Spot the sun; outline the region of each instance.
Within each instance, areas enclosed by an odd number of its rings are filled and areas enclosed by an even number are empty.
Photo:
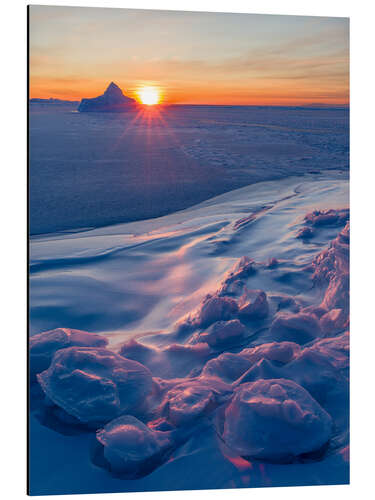
[[[155,105],[159,103],[160,101],[160,93],[158,89],[154,87],[149,87],[145,86],[138,90],[138,95],[142,103],[142,104],[149,105]]]

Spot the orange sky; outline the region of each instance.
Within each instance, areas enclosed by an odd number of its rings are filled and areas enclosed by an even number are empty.
[[[102,94],[110,81],[115,81],[130,97],[136,97],[136,90],[144,84],[159,87],[165,103],[285,105],[319,103],[347,104],[349,99],[349,21],[344,18],[331,18],[175,12],[167,11],[143,11],[119,9],[75,8],[32,6],[30,10],[30,97],[55,98],[77,100]]]

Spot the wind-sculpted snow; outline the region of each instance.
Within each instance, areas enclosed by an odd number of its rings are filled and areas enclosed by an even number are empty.
[[[298,208],[298,194],[282,203],[278,213],[275,200],[272,210],[253,219],[246,203],[249,198],[246,189],[234,204],[232,220],[221,220],[222,214],[227,214],[227,200],[173,216],[170,227],[166,217],[155,230],[152,222],[92,234],[61,236],[61,254],[69,253],[64,266],[80,274],[87,266],[92,274],[97,270],[112,280],[120,297],[115,309],[110,301],[117,300],[115,293],[106,304],[110,311],[119,310],[130,302],[139,315],[129,322],[127,308],[121,317],[124,323],[92,330],[106,332],[105,337],[76,330],[58,329],[35,335],[30,339],[30,366],[46,396],[45,401],[34,403],[57,410],[48,412],[48,417],[58,419],[65,431],[77,432],[81,460],[84,432],[97,437],[95,455],[87,444],[87,461],[92,460],[95,472],[108,490],[115,488],[129,490],[172,489],[175,477],[180,488],[198,487],[243,486],[293,484],[300,478],[299,484],[347,482],[348,472],[347,448],[349,443],[348,413],[349,393],[349,229],[347,209],[326,209],[322,202],[317,206],[301,188],[300,202],[305,209]],[[79,265],[80,255],[96,244],[104,260]],[[314,196],[324,196],[328,207],[333,185],[327,183],[325,195],[318,182]],[[302,222],[313,233],[311,238],[295,238]],[[223,239],[227,242],[219,251],[216,242]],[[54,247],[45,258],[56,258]],[[38,425],[52,423],[38,417]],[[35,259],[44,262],[39,253]],[[82,425],[74,427],[75,419]]]
[[[243,280],[256,273],[256,268],[254,260],[247,256],[243,256],[233,267],[226,275],[219,293],[222,295],[227,295],[236,294],[236,292],[241,291],[244,284]]]
[[[328,226],[339,227],[345,225],[349,219],[349,209],[343,209],[315,210],[305,216],[304,221],[306,225],[299,230],[297,234],[297,238],[304,240],[311,239],[316,235],[317,229]]]
[[[152,390],[153,384],[151,374],[147,368],[135,361],[126,359],[104,348],[69,347],[56,352],[49,369],[36,376],[44,392],[51,401],[67,413],[77,418],[80,422],[94,424],[108,421],[124,413],[137,413],[145,409],[146,399]]]
[[[329,334],[339,331],[348,327],[349,323],[349,222],[331,243],[330,247],[319,254],[313,261],[312,266],[314,271],[313,280],[317,287],[326,287],[323,299],[320,305],[326,312],[320,319],[320,323],[324,333]]]
[[[32,377],[48,368],[51,362],[54,353],[60,349],[73,346],[94,347],[105,347],[109,341],[104,337],[97,334],[66,328],[58,328],[53,330],[40,333],[31,337],[29,341],[29,370]]]
[[[336,226],[345,225],[349,218],[349,209],[334,210],[336,209],[330,209],[328,210],[316,210],[310,213],[305,216],[305,222],[314,226],[324,226],[331,225]]]
[[[235,395],[225,412],[225,417],[223,438],[227,445],[234,450],[241,456],[278,462],[289,461],[302,454],[313,452],[325,445],[331,436],[332,430],[332,419],[328,414],[309,394],[305,389],[290,380],[280,379],[270,379],[247,383],[239,386],[236,390]]]
[[[147,366],[155,377],[156,376],[168,379],[188,376],[193,370],[198,369],[202,366],[211,354],[211,349],[207,343],[201,342],[194,344],[171,344],[163,348],[152,347],[142,344],[134,339],[124,343],[119,351],[122,356],[139,362]]]

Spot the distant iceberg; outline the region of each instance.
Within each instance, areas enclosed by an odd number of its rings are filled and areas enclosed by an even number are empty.
[[[61,105],[78,105],[80,101],[75,101],[65,100],[54,98],[50,98],[46,99],[42,98],[31,98],[30,101],[31,104],[42,104]]]
[[[137,104],[136,100],[125,96],[122,91],[115,83],[111,82],[103,94],[97,97],[93,98],[82,99],[77,110],[80,112],[121,112]]]

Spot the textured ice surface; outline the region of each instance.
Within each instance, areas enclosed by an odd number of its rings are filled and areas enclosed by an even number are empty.
[[[124,491],[304,484],[331,484],[348,482],[349,336],[346,332],[349,318],[348,299],[348,257],[349,229],[340,222],[312,226],[305,221],[305,216],[315,210],[325,211],[347,206],[347,183],[344,179],[316,176],[261,184],[226,194],[188,210],[159,219],[70,234],[45,236],[33,239],[31,249],[31,334],[64,325],[102,333],[109,342],[106,350],[137,362],[149,369],[153,378],[152,385],[134,411],[123,405],[109,417],[111,421],[130,413],[139,420],[138,428],[117,441],[119,453],[124,456],[132,449],[139,450],[135,436],[144,436],[147,443],[154,441],[141,425],[170,437],[170,447],[148,457],[146,453],[134,468],[121,465],[115,478],[108,459],[89,461],[93,432],[67,436],[36,423],[32,414],[31,436],[33,492],[46,492],[45,477],[49,477],[49,492]],[[275,379],[290,381],[303,388],[288,396],[285,413],[278,413],[279,401],[271,412],[287,443],[281,455],[276,449],[279,437],[268,439],[270,426],[255,417],[256,438],[262,439],[267,457],[254,460],[242,456],[234,445],[222,441],[226,411],[243,388],[258,381],[264,384]],[[89,387],[77,376],[79,382],[74,392],[76,363],[64,363],[61,371],[74,383],[70,385],[75,398],[81,398],[86,416]],[[239,314],[247,296],[250,307],[265,292],[269,313],[257,318]],[[114,370],[89,361],[81,370],[111,384]],[[233,442],[248,446],[251,435],[242,421],[236,427],[232,418]],[[302,225],[313,227],[314,235],[309,241],[295,238]],[[327,437],[325,419],[310,398],[331,417],[334,432]],[[297,417],[302,412],[318,422],[308,429]],[[279,400],[277,389],[262,393],[262,398]],[[288,427],[296,417],[303,436],[296,442],[297,429]],[[99,429],[105,422],[89,421],[84,427]],[[69,398],[61,391],[62,412]],[[53,385],[57,377],[47,374],[46,383]],[[55,358],[70,349],[93,349],[73,347],[57,351]],[[244,325],[245,335],[230,325]],[[53,374],[57,367],[55,361],[47,372]],[[301,390],[309,391],[305,400],[301,395]],[[138,384],[133,394],[142,393]],[[61,467],[67,472],[61,480]],[[57,300],[51,304],[52,292]]]
[[[198,338],[200,342],[205,342],[211,346],[230,345],[236,342],[241,341],[246,334],[246,328],[238,319],[234,319],[229,321],[218,321],[213,324],[204,332],[200,334]]]
[[[148,427],[135,417],[129,415],[125,415],[114,420],[107,424],[104,428],[99,430],[96,435],[97,439],[104,446],[104,457],[108,462],[111,470],[115,472],[126,474],[127,477],[134,478],[150,472],[160,463],[162,455],[171,444],[170,433],[153,430]]]
[[[296,314],[286,313],[279,313],[275,318],[271,326],[270,334],[274,340],[279,341],[285,340],[295,342],[299,344],[305,344],[313,340],[322,333],[321,331],[319,322],[315,315],[301,312]]]
[[[104,348],[69,347],[56,352],[48,369],[37,376],[42,389],[51,401],[71,415],[84,423],[95,423],[106,422],[123,413],[139,412],[143,409],[147,398],[152,389],[152,378],[148,369],[139,363],[122,357]]]
[[[349,109],[309,109],[256,107],[188,106],[165,107],[160,114],[152,110],[149,114],[135,110],[122,113],[77,113],[64,107],[32,105],[30,111],[30,227],[33,234],[80,228],[95,227],[127,221],[157,217],[188,207],[221,193],[262,181],[280,179],[295,175],[311,174],[317,177],[322,170],[348,170],[348,145]],[[250,214],[238,213],[236,220],[247,218]],[[270,198],[261,200],[261,207],[274,200]]]
[[[235,395],[225,412],[225,420],[223,438],[229,447],[234,449],[239,455],[247,457],[275,461],[291,460],[293,457],[320,449],[329,439],[332,432],[332,419],[309,394],[306,390],[290,380],[280,379],[258,380],[258,381],[241,385],[236,391]]]
[[[261,290],[246,290],[239,300],[239,316],[245,318],[249,320],[254,319],[263,319],[268,315],[269,309],[267,298],[266,294]]]
[[[83,331],[66,328],[58,328],[53,330],[44,332],[37,334],[30,338],[29,347],[29,369],[32,376],[45,370],[49,367],[53,356],[56,351],[63,348],[74,346],[99,347],[105,347],[109,341],[106,338],[100,335]]]

